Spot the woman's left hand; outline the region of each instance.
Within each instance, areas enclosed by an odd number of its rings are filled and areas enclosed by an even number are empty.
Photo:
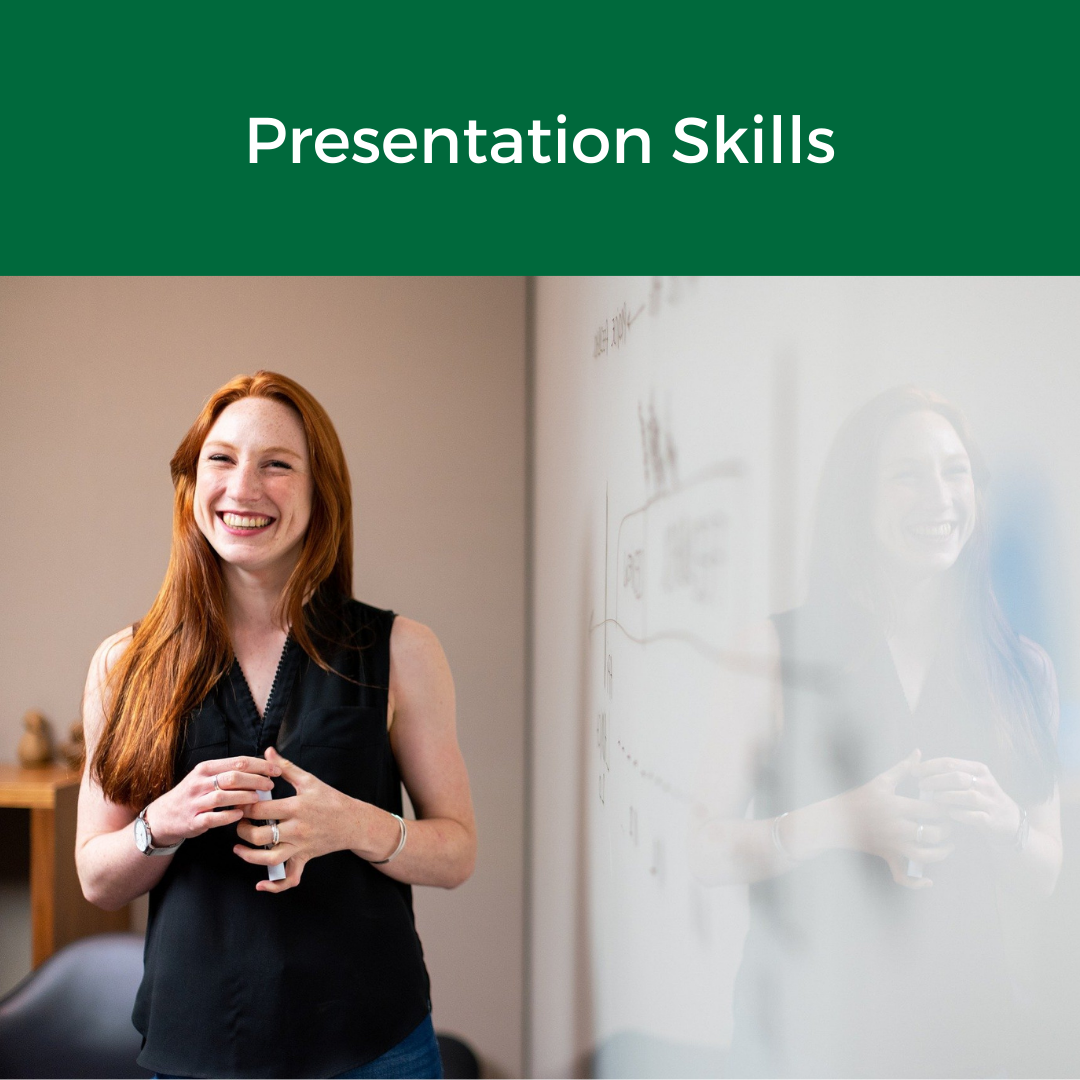
[[[1008,843],[1014,839],[1020,827],[1021,813],[1019,806],[1002,788],[987,766],[983,763],[951,758],[937,758],[922,762],[917,768],[920,790],[932,793],[934,803],[951,819],[974,827],[988,838],[1000,843]]]
[[[280,768],[282,777],[295,788],[296,794],[291,797],[254,803],[245,807],[245,817],[277,822],[279,841],[270,849],[263,846],[273,843],[272,825],[258,825],[243,819],[237,826],[237,834],[253,848],[239,843],[233,851],[246,862],[263,867],[286,863],[286,877],[279,881],[261,880],[256,886],[257,890],[277,893],[298,885],[306,863],[316,857],[355,846],[357,832],[362,826],[363,812],[367,805],[351,798],[280,756],[272,747],[265,754],[268,761]]]

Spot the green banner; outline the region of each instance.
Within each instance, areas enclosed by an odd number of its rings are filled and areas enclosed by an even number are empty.
[[[8,273],[852,273],[1066,273],[1078,270],[1074,113],[1077,8],[1028,5],[1003,18],[978,5],[631,5],[311,6],[242,3],[219,5],[9,6],[1,22],[7,195],[1,268]]]

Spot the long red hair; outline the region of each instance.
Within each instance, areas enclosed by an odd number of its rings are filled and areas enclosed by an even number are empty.
[[[142,808],[173,785],[174,759],[186,715],[200,702],[232,664],[234,656],[225,616],[225,589],[219,559],[194,520],[194,497],[198,459],[206,436],[224,409],[242,398],[257,397],[278,401],[296,411],[305,431],[313,481],[312,513],[300,555],[280,599],[279,618],[307,654],[322,668],[328,669],[312,638],[305,602],[325,595],[352,596],[352,522],[350,478],[341,445],[327,413],[308,391],[284,375],[262,371],[236,377],[211,396],[169,463],[175,491],[171,556],[162,586],[147,615],[137,624],[132,640],[109,674],[107,722],[91,767],[105,797],[118,804]]]

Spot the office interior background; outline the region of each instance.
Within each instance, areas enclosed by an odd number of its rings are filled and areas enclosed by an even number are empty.
[[[991,462],[1000,550],[994,586],[1014,625],[1048,650],[1060,681],[1064,866],[1057,890],[1021,947],[1034,973],[1038,1023],[1026,1060],[1046,1075],[1075,1075],[1080,1049],[1069,1018],[1080,999],[1076,826],[1080,812],[1076,613],[1079,609],[1080,497],[1072,478],[1080,459],[1077,281],[1056,279],[607,279],[31,278],[0,281],[0,499],[6,524],[0,535],[0,761],[14,762],[26,710],[41,709],[61,738],[78,715],[85,670],[99,641],[144,614],[168,561],[172,503],[167,461],[208,394],[234,375],[266,367],[295,377],[327,407],[344,445],[354,484],[356,596],[428,623],[441,638],[456,679],[460,739],[473,787],[481,849],[475,876],[457,891],[414,890],[418,925],[432,977],[435,1027],[467,1038],[490,1076],[707,1075],[721,1071],[731,1036],[732,991],[747,919],[745,886],[708,886],[695,873],[689,842],[705,751],[723,725],[722,657],[745,626],[799,602],[817,478],[832,438],[847,414],[884,388],[910,382],[939,392],[965,410]],[[0,994],[31,970],[30,917],[25,865],[14,857],[0,866]],[[26,812],[0,810],[5,845],[18,847]]]

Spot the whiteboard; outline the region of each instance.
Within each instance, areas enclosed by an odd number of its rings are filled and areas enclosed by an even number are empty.
[[[878,279],[542,279],[534,296],[534,568],[531,911],[531,1058],[536,1075],[714,1075],[731,1036],[731,995],[747,919],[745,887],[709,888],[699,882],[688,850],[695,817],[708,812],[709,781],[700,768],[721,720],[723,672],[744,662],[737,645],[742,629],[798,603],[814,489],[831,438],[846,415],[883,388],[911,381],[947,396],[968,413],[993,462],[1022,460],[1053,497],[1057,527],[1054,572],[1066,598],[1077,594],[1069,566],[1076,554],[1080,508],[1058,462],[1080,462],[1080,437],[1062,400],[1080,390],[1074,355],[1080,294],[1075,281]],[[1069,617],[1040,635],[1055,658],[1067,713],[1075,696],[1075,648]]]

